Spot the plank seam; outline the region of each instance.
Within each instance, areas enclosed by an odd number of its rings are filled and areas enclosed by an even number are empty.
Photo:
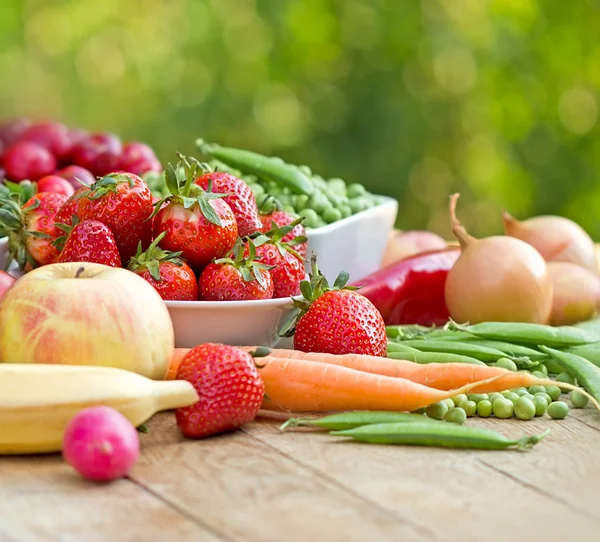
[[[293,456],[277,448],[268,442],[241,428],[240,430],[248,436],[280,454],[297,465],[319,476],[339,489],[359,499],[372,506],[379,511],[396,520],[398,520],[415,529],[418,533],[436,541],[439,540],[438,535],[426,527],[415,522],[380,505],[366,496],[359,493],[351,488],[331,477],[324,471],[315,468],[299,460]]]

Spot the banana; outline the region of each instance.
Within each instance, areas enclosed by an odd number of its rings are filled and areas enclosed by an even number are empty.
[[[188,406],[198,401],[199,397],[191,383],[182,380],[156,381],[126,370],[107,367],[36,364],[0,364],[0,454],[5,455],[57,452],[62,449],[62,441],[65,429],[70,420],[80,411],[90,406],[101,405],[111,406],[123,414],[136,428],[159,411]]]

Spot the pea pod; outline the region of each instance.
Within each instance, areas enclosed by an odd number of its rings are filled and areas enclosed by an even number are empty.
[[[598,343],[592,343],[563,349],[564,352],[574,354],[582,357],[586,359],[595,365],[600,367],[600,342]]]
[[[453,323],[453,329],[467,332],[484,339],[513,342],[532,345],[542,345],[550,347],[563,348],[591,343],[600,342],[600,328],[595,327],[555,326],[526,323],[500,322],[483,322],[478,324],[462,326]]]
[[[396,352],[389,352],[386,357],[393,359],[397,359],[411,361],[419,364],[438,363],[462,363],[478,365],[486,365],[481,361],[471,357],[460,355],[435,352],[424,352],[414,349],[414,351]]]
[[[527,435],[519,439],[509,439],[499,433],[486,429],[454,424],[409,423],[387,423],[383,424],[368,425],[341,431],[331,431],[331,435],[350,437],[357,441],[378,444],[401,444],[453,448],[499,450],[514,447],[522,449],[531,448],[548,434],[550,430],[538,435]]]
[[[440,421],[420,414],[385,411],[352,411],[318,418],[291,418],[284,423],[280,428],[282,431],[290,427],[305,426],[316,426],[324,429],[335,430],[342,430],[351,429],[365,425],[387,423],[410,423],[414,422],[425,423],[438,422]]]
[[[578,382],[593,398],[596,408],[600,409],[600,368],[581,356],[574,354],[549,348],[544,346],[540,346],[541,350],[549,354],[557,360],[576,378]]]
[[[250,173],[272,181],[289,188],[293,193],[308,195],[312,193],[314,186],[309,176],[296,167],[263,155],[250,151],[225,147],[215,144],[210,144],[201,139],[197,139],[196,145],[200,152],[221,162],[232,168],[236,168],[246,173]]]

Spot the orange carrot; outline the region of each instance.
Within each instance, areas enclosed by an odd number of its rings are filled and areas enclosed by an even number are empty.
[[[177,371],[180,365],[184,358],[190,350],[189,348],[175,348],[172,356],[170,362],[168,371],[165,380],[175,380],[176,378]]]
[[[437,390],[403,378],[396,378],[360,371],[342,366],[290,358],[286,359],[270,357],[265,357],[256,360],[260,375],[265,385],[265,398],[262,408],[272,410],[309,411],[364,410],[412,411],[471,390],[478,385],[483,385],[486,381],[472,383],[450,391]]]
[[[574,389],[568,384],[539,378],[528,372],[515,372],[497,367],[456,363],[441,363],[419,364],[410,361],[356,354],[336,355],[324,353],[305,353],[300,351],[283,349],[272,349],[270,354],[263,358],[257,358],[257,363],[269,359],[291,359],[336,365],[356,370],[379,375],[406,379],[439,390],[451,390],[469,384],[484,380],[493,379],[493,381],[473,387],[471,393],[488,393],[535,385],[549,386],[554,385],[567,389]],[[252,351],[256,347],[244,347],[247,351]]]

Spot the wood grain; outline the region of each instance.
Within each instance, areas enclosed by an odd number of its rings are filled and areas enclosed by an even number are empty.
[[[71,470],[58,456],[0,458],[0,542],[56,542],[63,541],[108,542],[140,542],[173,540],[217,542],[223,540],[201,526],[196,522],[176,512],[160,500],[126,479],[109,484],[88,483]]]
[[[320,541],[335,542],[360,541],[395,542],[402,540],[418,542],[432,539],[425,530],[420,530],[397,517],[326,480],[312,470],[305,468],[259,441],[240,432],[198,441],[184,441],[179,435],[170,416],[156,416],[150,427],[150,433],[143,436],[145,452],[133,475],[134,479],[189,516],[194,517],[225,537],[241,542]]]
[[[281,434],[273,420],[264,419],[245,428],[248,433],[279,450],[301,464],[395,514],[404,514],[441,537],[451,536],[462,541],[500,540],[511,539],[518,533],[524,538],[549,541],[581,537],[598,529],[599,513],[590,514],[595,502],[584,505],[585,497],[578,498],[576,507],[568,504],[569,497],[555,498],[565,485],[586,495],[598,490],[597,466],[599,440],[593,431],[586,434],[589,448],[581,446],[574,455],[572,462],[567,461],[567,468],[557,468],[569,449],[569,435],[582,437],[577,420],[566,420],[560,429],[553,420],[513,423],[513,427],[497,419],[494,429],[507,434],[542,431],[548,426],[553,427],[554,444],[550,438],[529,452],[507,451],[456,451],[430,448],[371,445],[338,440],[320,432],[301,430]],[[580,461],[576,482],[567,482],[576,461]],[[468,424],[493,423],[471,419]],[[502,464],[501,472],[488,466]],[[548,481],[540,485],[546,472]],[[591,478],[587,481],[583,472],[588,472]]]

